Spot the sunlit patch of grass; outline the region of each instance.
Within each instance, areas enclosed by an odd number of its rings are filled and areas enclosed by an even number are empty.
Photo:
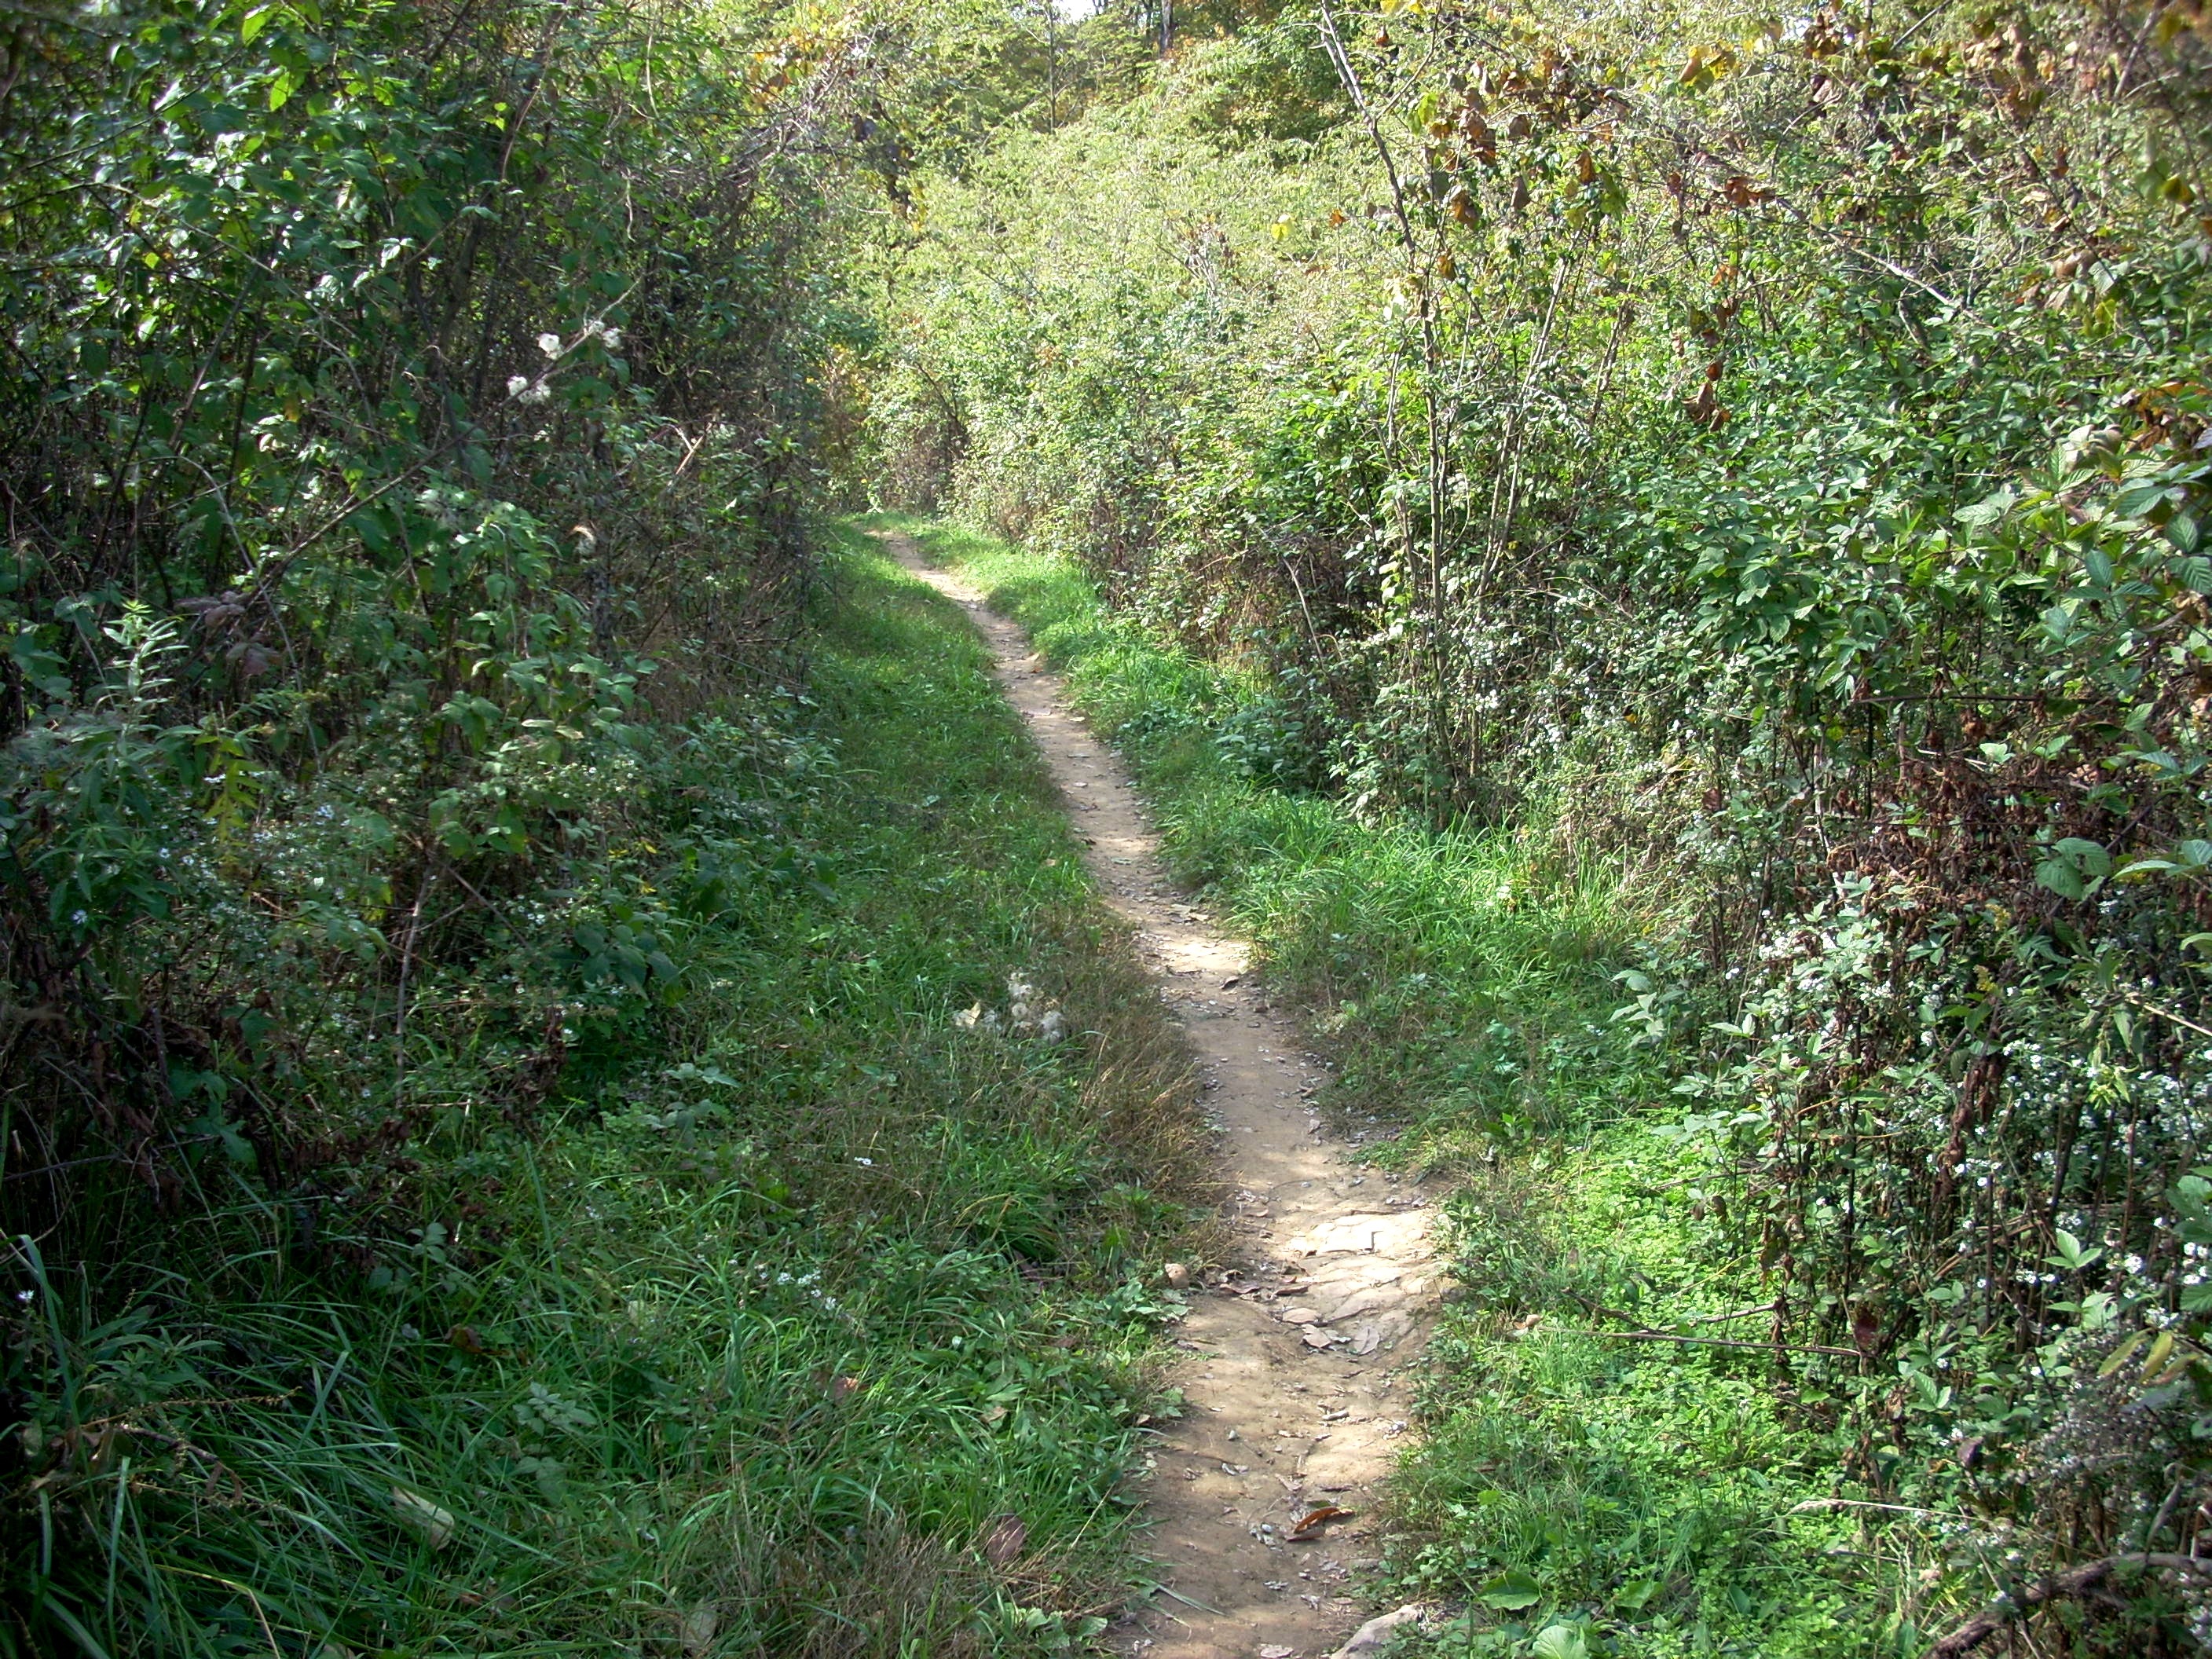
[[[1027,554],[943,522],[886,518],[987,592],[993,604],[1026,625],[1095,721],[1123,748],[1152,797],[1178,872],[1208,892],[1255,941],[1273,974],[1303,996],[1342,1062],[1332,1103],[1342,1111],[1408,1125],[1392,1156],[1409,1160],[1452,1157],[1470,1120],[1504,1134],[1547,1133],[1617,1115],[1650,1087],[1649,1059],[1612,1016],[1632,1000],[1617,976],[1668,949],[1674,925],[1663,895],[1640,889],[1620,866],[1560,856],[1532,830],[1365,823],[1340,799],[1270,787],[1244,775],[1213,739],[1223,720],[1251,689],[1146,637],[1133,622],[1109,615],[1093,586],[1066,562]]]

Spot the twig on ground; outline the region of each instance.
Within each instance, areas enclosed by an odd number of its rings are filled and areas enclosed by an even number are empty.
[[[1973,1650],[2007,1629],[2021,1616],[2055,1601],[2078,1599],[2096,1593],[2115,1575],[2126,1571],[2155,1571],[2212,1574],[2212,1560],[2173,1553],[2136,1553],[2112,1556],[2083,1565],[2028,1586],[1972,1618],[1929,1649],[1927,1659],[1948,1659]]]
[[[1821,1345],[1790,1345],[1738,1339],[1703,1338],[1648,1330],[1626,1332],[1592,1328],[1585,1334],[1598,1337],[1618,1340],[1667,1341],[1686,1345],[1758,1350],[1771,1352],[1810,1353],[1860,1359],[1868,1357],[1857,1349]]]

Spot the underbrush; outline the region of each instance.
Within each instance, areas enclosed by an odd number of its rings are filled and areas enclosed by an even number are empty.
[[[2076,1293],[2023,1360],[2001,1352],[2011,1332],[1953,1337],[1940,1285],[1905,1340],[1906,1313],[1838,1290],[1808,1296],[1786,1268],[1791,1209],[1765,1196],[1789,1184],[1764,1135],[1774,1083],[1723,1086],[1759,1006],[1733,975],[1700,961],[1689,896],[1596,858],[1571,856],[1539,810],[1510,827],[1437,829],[1365,822],[1345,804],[1268,781],[1241,744],[1261,689],[1177,653],[1108,611],[1079,571],[948,526],[895,520],[1025,624],[1150,790],[1176,866],[1257,942],[1273,975],[1300,995],[1339,1065],[1328,1103],[1376,1161],[1443,1170],[1458,1296],[1434,1340],[1423,1443],[1400,1470],[1382,1573],[1389,1589],[1447,1609],[1425,1651],[1490,1655],[1916,1655],[2063,1545],[2069,1506],[2171,1480],[2191,1408],[2186,1385],[2145,1396],[2133,1346],[2111,1364],[2119,1297],[2090,1289],[2098,1254],[2076,1242],[2050,1283]],[[2187,1609],[2154,1583],[2134,1578],[2068,1637],[2084,1652],[2185,1651]],[[1740,975],[1812,995],[1814,968],[1795,955]],[[1818,1200],[1820,1225],[1850,1228],[1849,1194]],[[1831,975],[1850,971],[1847,937],[1813,957]],[[1581,806],[1613,786],[1595,769],[1572,781]],[[1869,1217],[1859,1248],[1888,1237]]]
[[[1127,1495],[1156,1330],[1178,1310],[1144,1270],[1207,1194],[1206,1148],[1173,1028],[1097,906],[1044,773],[958,616],[854,540],[834,562],[809,688],[669,733],[609,882],[648,900],[715,821],[740,822],[774,856],[722,888],[678,953],[564,1009],[559,1075],[535,1097],[481,1055],[449,1050],[415,1066],[420,1126],[362,1174],[404,1194],[375,1208],[268,1182],[245,1145],[212,1133],[191,1165],[204,1208],[134,1223],[106,1271],[20,1243],[11,1267],[6,1534],[11,1650],[127,1654],[729,1653],[890,1656],[1064,1652],[1100,1626],[1126,1579]],[[959,1010],[1057,1004],[1066,1035],[962,1023]],[[498,997],[501,985],[425,985],[425,1000]],[[349,1081],[382,1087],[390,1058],[362,1052]],[[608,920],[596,941],[605,953],[647,950]],[[561,940],[586,930],[548,894]]]

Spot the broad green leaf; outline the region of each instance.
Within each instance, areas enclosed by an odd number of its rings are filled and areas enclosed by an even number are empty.
[[[1543,1598],[1541,1588],[1534,1577],[1523,1570],[1513,1569],[1487,1583],[1476,1597],[1484,1605],[1506,1611],[1521,1611],[1534,1606]]]
[[[2039,863],[2035,870],[2035,878],[2038,884],[2065,898],[2077,901],[2086,896],[2086,884],[2073,865],[2062,859],[2050,859]]]
[[[2056,850],[2089,877],[2100,878],[2110,874],[2113,866],[2111,856],[2101,844],[2079,837],[2064,837],[2056,843]]]

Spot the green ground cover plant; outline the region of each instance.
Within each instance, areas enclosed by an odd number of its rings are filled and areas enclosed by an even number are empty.
[[[1179,1059],[1100,926],[1036,769],[957,619],[839,538],[831,514],[852,494],[866,262],[914,168],[1029,117],[1044,59],[1071,95],[1106,72],[995,8],[127,0],[16,9],[0,27],[0,1644],[25,1655],[1045,1651],[1078,1643],[1126,1574],[1123,1474],[1149,1331],[1169,1315],[1134,1267],[1199,1190]],[[1013,1001],[1009,975],[1058,1006],[1053,1037],[961,1031],[951,1012]]]
[[[185,1164],[199,1201],[190,1215],[97,1274],[22,1244],[7,1375],[29,1419],[15,1440],[7,1540],[15,1650],[107,1653],[635,1651],[896,1655],[1067,1651],[1114,1609],[1126,1579],[1132,1466],[1155,1333],[1176,1310],[1147,1267],[1206,1195],[1206,1145],[1172,1029],[1097,908],[1047,778],[960,616],[853,538],[824,577],[809,689],[704,713],[641,755],[607,854],[609,887],[678,909],[654,934],[671,969],[622,974],[623,921],[595,924],[612,966],[562,1009],[571,1057],[561,1084],[522,1112],[477,1054],[438,1055],[429,1121],[404,1143],[404,1197],[370,1220],[347,1203],[257,1185],[249,1146],[218,1143]],[[1063,1012],[1065,1036],[963,1027],[960,1010],[1008,1004],[1010,975]],[[425,977],[425,1000],[490,995],[484,979],[448,969]]]

